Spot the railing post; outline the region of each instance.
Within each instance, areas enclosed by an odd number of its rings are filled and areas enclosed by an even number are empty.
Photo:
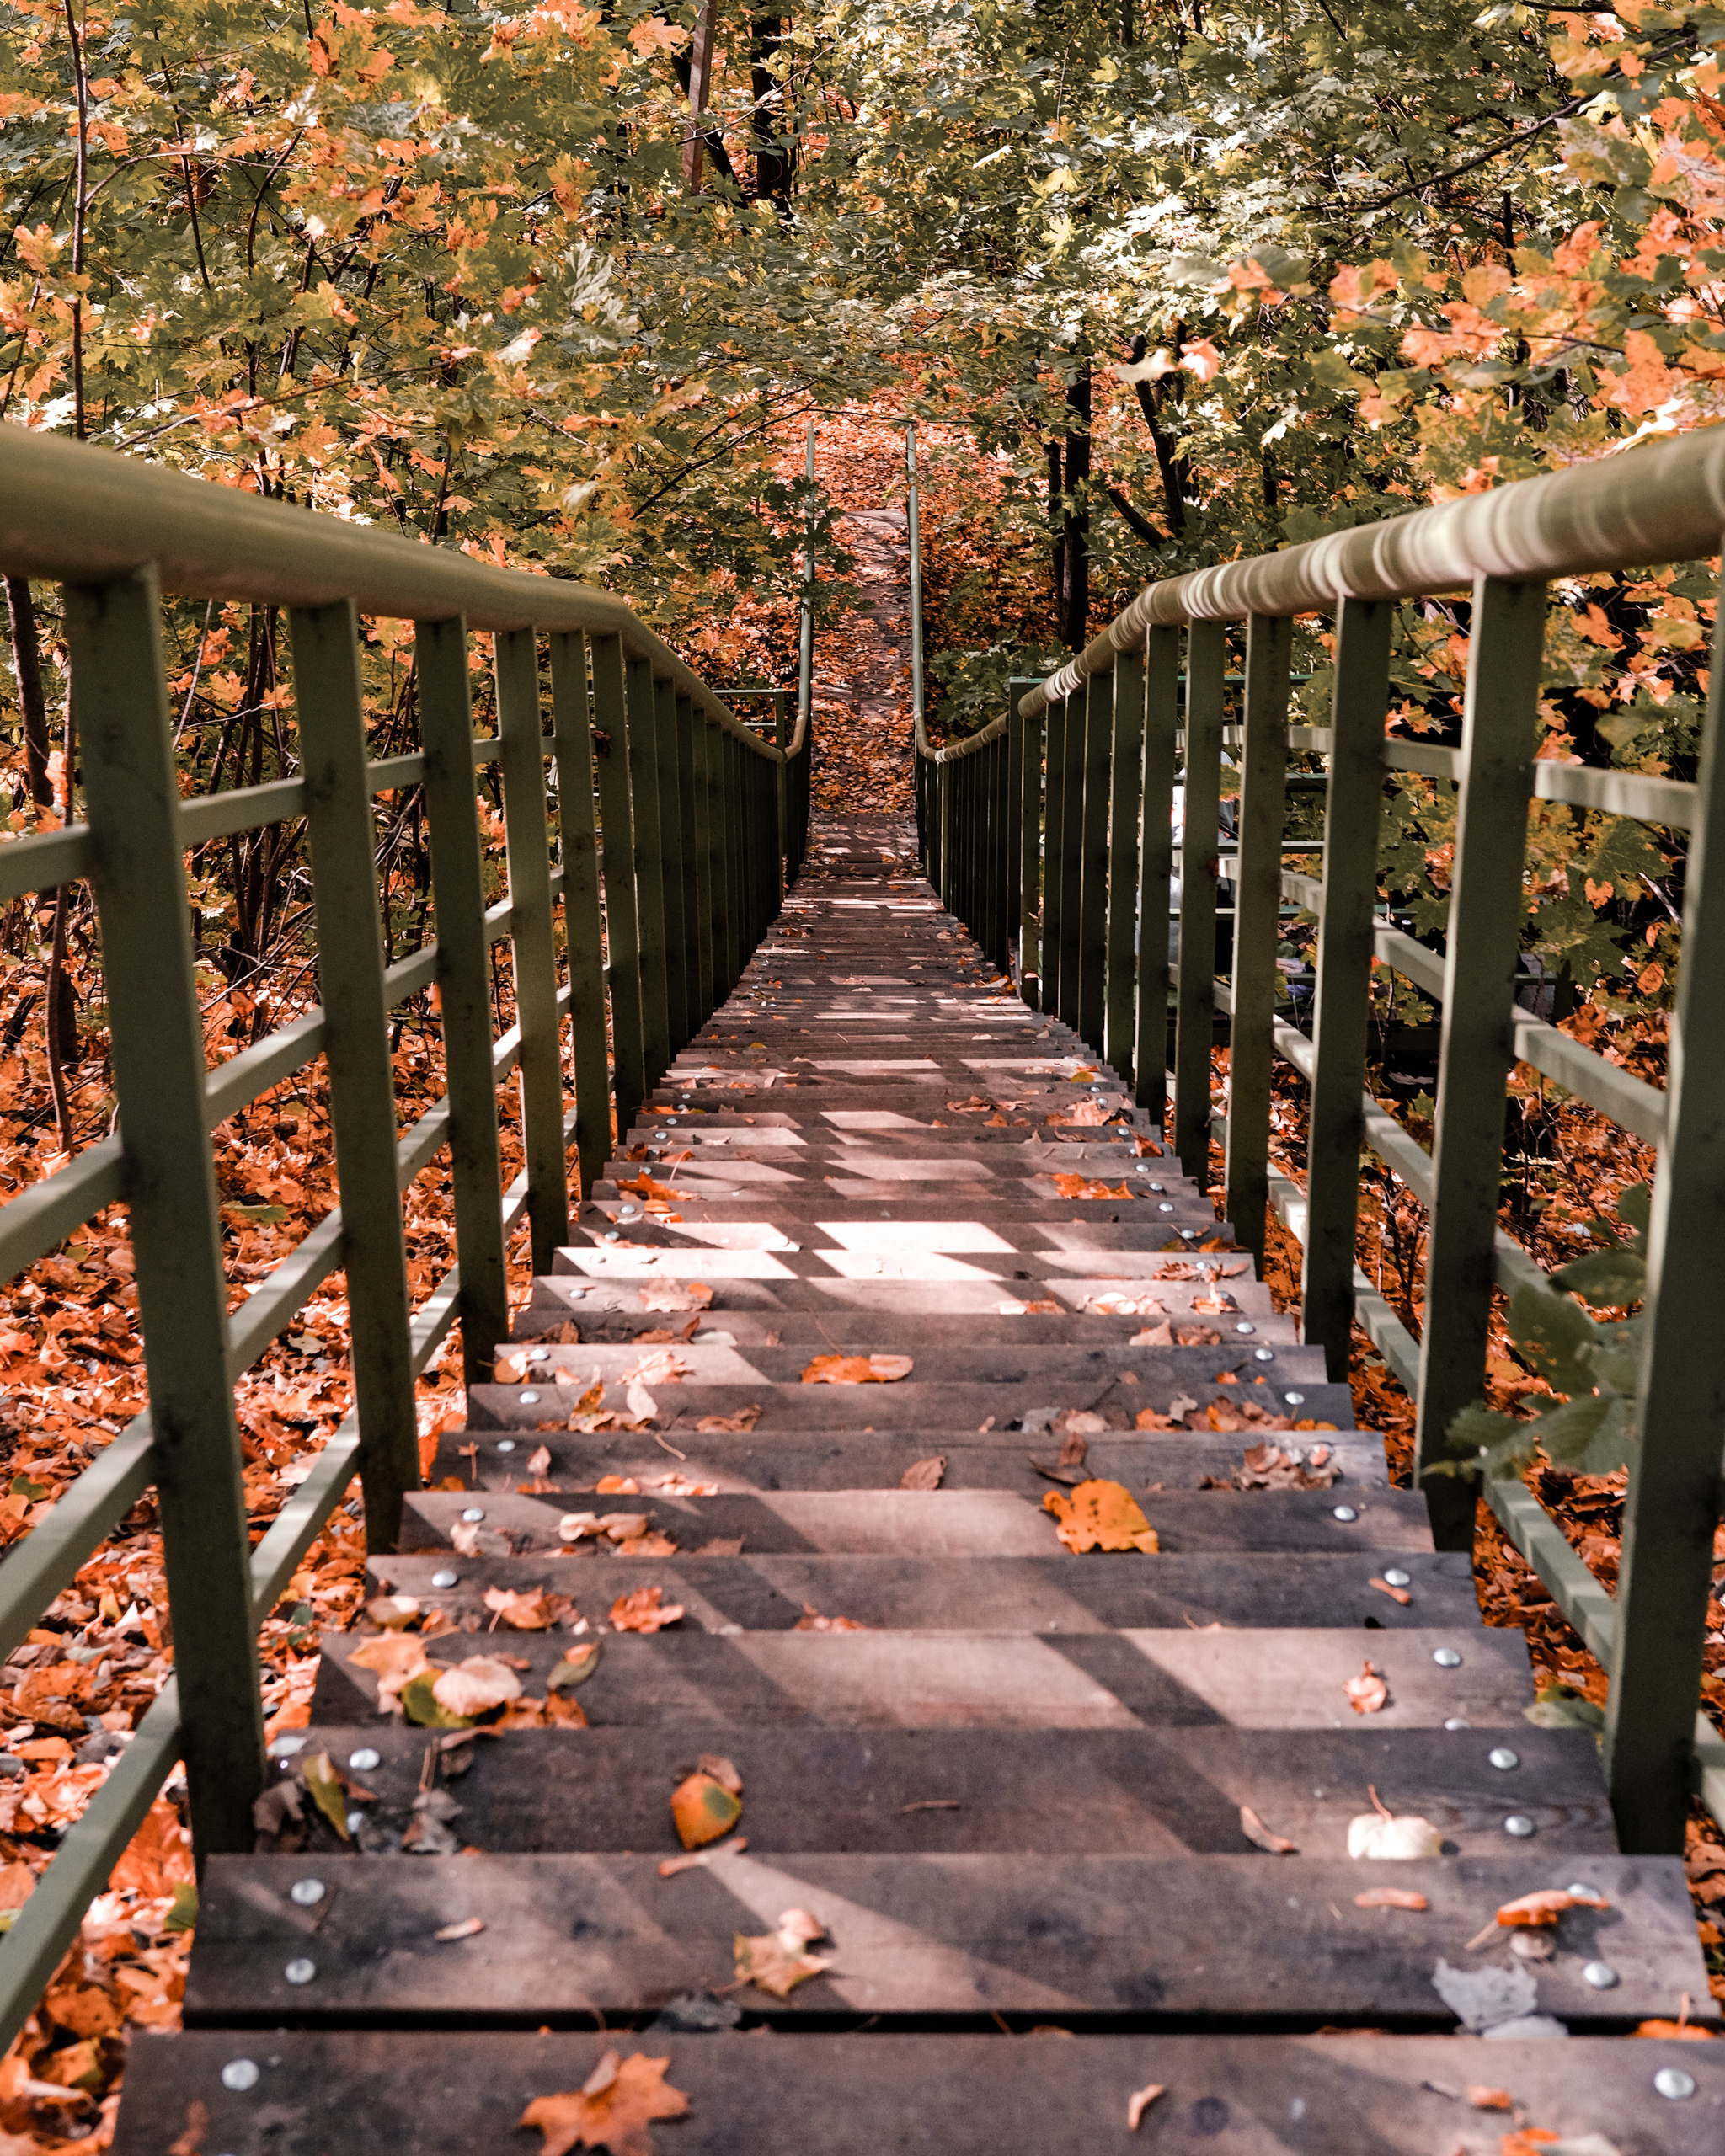
[[[1660,1155],[1647,1243],[1648,1265],[1636,1422],[1616,1588],[1617,1631],[1605,1740],[1605,1763],[1620,1842],[1627,1852],[1682,1854],[1691,1785],[1693,1743],[1714,1566],[1713,1534],[1721,1508],[1720,1433],[1725,1424],[1725,1382],[1716,1349],[1722,1326],[1717,1253],[1725,1243],[1725,1123],[1719,1114],[1720,1074],[1725,1068],[1725,867],[1715,857],[1725,822],[1725,632],[1715,627],[1707,713],[1685,873],[1676,1005],[1669,1034],[1665,1141]]]
[[[649,663],[631,659],[625,665],[628,713],[627,751],[633,822],[634,864],[640,978],[643,1048],[648,1087],[657,1086],[670,1065],[670,1046],[665,933],[665,860],[660,817],[657,696]]]
[[[1082,981],[1084,777],[1088,716],[1085,692],[1081,690],[1066,700],[1066,714],[1062,747],[1062,808],[1059,857],[1060,892],[1059,1017],[1074,1033],[1078,1031]]]
[[[416,655],[438,950],[437,978],[450,1106],[449,1144],[459,1267],[464,1385],[489,1382],[496,1347],[508,1337],[508,1318],[489,947],[476,798],[466,627],[458,617],[416,624]]]
[[[660,854],[664,905],[667,1033],[670,1059],[680,1053],[697,1027],[690,972],[683,876],[685,854],[681,822],[681,782],[677,699],[675,686],[669,679],[654,684],[654,745],[658,793]]]
[[[1023,863],[1023,760],[1027,727],[1018,710],[1019,691],[1009,682],[1001,779],[1004,808],[1002,873],[1005,897],[1001,927],[1000,964],[1010,980],[1013,954],[1022,934],[1024,901]]]
[[[628,736],[626,666],[621,637],[608,634],[592,638],[593,736],[601,822],[606,950],[611,1016],[617,1141],[621,1144],[643,1105],[648,1086],[644,1024],[638,910],[635,874],[634,809],[631,792]]]
[[[1226,1216],[1233,1223],[1236,1239],[1263,1262],[1268,1191],[1268,1145],[1274,1011],[1285,813],[1290,620],[1254,615],[1248,619],[1243,703],[1244,740],[1238,825],[1226,1164]]]
[[[792,847],[790,821],[790,771],[788,759],[792,731],[787,696],[782,690],[774,697],[774,739],[782,758],[775,772],[777,827],[777,851],[778,863],[776,897],[781,904],[790,881]],[[916,787],[916,809],[920,844],[922,823],[921,793],[921,760],[913,748],[913,763]]]
[[[711,763],[716,728],[702,716],[692,713],[689,747],[690,802],[692,819],[689,861],[694,875],[694,937],[692,964],[703,1025],[718,1006],[714,953]]]
[[[1172,850],[1172,819],[1179,700],[1181,631],[1173,626],[1150,628],[1144,648],[1144,722],[1141,805],[1138,849],[1137,1010],[1133,1056],[1134,1098],[1160,1134],[1166,1123],[1169,1046],[1170,920]]]
[[[1505,1081],[1513,1061],[1514,985],[1524,911],[1524,866],[1545,622],[1546,587],[1481,576],[1474,589],[1450,910],[1422,1338],[1416,1462],[1439,1548],[1471,1545],[1477,1489],[1459,1477],[1428,1476],[1431,1465],[1451,1458],[1447,1433],[1454,1417],[1483,1390],[1506,1105]]]
[[[1022,720],[1019,893],[1020,994],[1030,1009],[1042,1008],[1042,920],[1044,906],[1043,756],[1044,716]],[[1033,979],[1037,985],[1033,995],[1029,985]]]
[[[1365,1077],[1378,858],[1376,837],[1385,776],[1382,754],[1391,644],[1397,612],[1392,602],[1348,599],[1338,609],[1331,751],[1327,788],[1313,1030],[1314,1069],[1308,1114],[1307,1214],[1302,1289],[1303,1337],[1324,1348],[1329,1379],[1345,1382],[1351,1358]]]
[[[724,921],[725,840],[724,805],[722,777],[724,741],[718,728],[709,727],[705,729],[703,783],[706,808],[706,936],[710,998],[714,1009],[724,1001],[725,991],[723,980],[724,947]]]
[[[1143,754],[1145,677],[1142,652],[1132,650],[1121,653],[1114,661],[1107,883],[1106,955],[1103,1053],[1108,1065],[1130,1085],[1134,1082],[1134,993],[1138,902],[1138,841]]]
[[[1079,877],[1078,992],[1074,1027],[1085,1043],[1099,1056],[1103,1050],[1105,1017],[1110,781],[1114,675],[1112,670],[1093,673],[1085,682],[1081,742],[1082,807],[1079,837]]]
[[[543,736],[537,637],[530,628],[496,634],[495,666],[504,774],[505,835],[516,1011],[521,1041],[518,1067],[523,1151],[528,1181],[532,1263],[535,1273],[549,1273],[558,1250],[569,1241],[568,1146],[563,1134],[563,1090],[544,768]]]
[[[611,1154],[612,1122],[607,1063],[599,883],[594,803],[595,788],[585,638],[578,634],[556,634],[549,639],[563,889],[565,953],[569,989],[573,1069],[576,1097],[576,1139],[582,1195],[591,1190]]]
[[[1212,1053],[1214,1033],[1220,751],[1226,659],[1226,630],[1220,621],[1193,622],[1188,632],[1183,790],[1180,862],[1181,893],[1175,1060],[1174,1148],[1184,1171],[1203,1191],[1208,1187]]]
[[[697,718],[692,699],[678,695],[675,706],[677,788],[676,823],[677,851],[674,860],[681,882],[683,963],[687,1037],[692,1038],[704,1027],[712,1010],[702,969],[704,947],[696,834],[697,729],[707,731],[706,721]]]
[[[419,1485],[416,1409],[409,1331],[410,1307],[396,1156],[397,1118],[384,979],[356,616],[350,602],[289,612],[302,774],[307,793],[319,990],[326,1025],[326,1058],[338,1171],[367,1548],[393,1551],[398,1540],[403,1495]]]
[[[745,751],[728,729],[720,732],[725,781],[727,888],[727,907],[724,991],[728,997],[740,976],[747,955],[745,949],[746,830],[741,762]]]
[[[64,590],[81,763],[93,846],[93,885],[99,915],[112,1065],[118,1095],[156,1465],[156,1476],[195,1845],[200,1855],[252,1848],[251,1806],[264,1777],[263,1730],[241,1453],[227,1370],[227,1289],[220,1243],[216,1191],[206,1129],[205,1043],[193,963],[177,782],[159,634],[160,600],[154,572],[147,569],[105,584]]]
[[[1065,817],[1065,738],[1071,715],[1068,699],[1050,700],[1046,707],[1046,792],[1044,819],[1041,941],[1042,974],[1040,1009],[1051,1017],[1058,1015],[1060,1006],[1062,927],[1063,876],[1061,848]]]

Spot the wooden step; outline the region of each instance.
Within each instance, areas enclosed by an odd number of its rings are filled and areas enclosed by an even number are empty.
[[[133,2036],[114,2156],[158,2156],[184,2134],[201,2129],[209,2150],[328,2156],[333,2149],[387,2149],[404,2156],[457,2156],[538,2145],[515,2127],[535,2100],[580,2089],[607,2052],[665,2061],[662,2083],[687,2097],[687,2113],[654,2130],[660,2156],[880,2156],[883,2151],[927,2149],[945,2156],[994,2156],[1017,2148],[1047,2156],[1140,2156],[1145,2148],[1213,2156],[1272,2156],[1325,2149],[1346,2156],[1450,2156],[1457,2147],[1493,2150],[1515,2119],[1578,2146],[1584,2140],[1646,2156],[1715,2156],[1725,2137],[1725,2045],[1577,2037],[1566,2044],[1461,2036],[1098,2035],[1066,2033],[1076,2016],[1048,2009],[1033,2015],[1051,2034],[1026,2041],[1005,2034],[810,2034],[777,2042],[740,2032],[692,2035],[688,2008],[640,2033],[274,2030],[265,2040],[216,2029]],[[1514,2110],[1480,2112],[1467,2102],[1469,2088],[1503,2089]],[[695,2009],[695,2027],[740,2002],[757,2025],[754,1992]],[[1134,2093],[1161,2087],[1135,2134],[1126,2122]],[[1679,2101],[1659,2095],[1656,2077],[1674,2073],[1695,2093]]]
[[[1470,1953],[1467,1945],[1504,1901],[1571,1881],[1576,1860],[1547,1850],[1385,1865],[1306,1859],[1065,1855],[1057,1865],[1028,1867],[1015,1857],[767,1854],[750,1846],[666,1881],[652,1856],[489,1855],[394,1860],[318,1854],[324,1897],[310,1910],[294,1904],[288,1890],[308,1871],[300,1859],[213,1856],[206,1862],[184,2008],[186,2024],[271,2028],[286,2016],[303,2026],[360,2017],[403,2025],[429,2016],[502,2025],[654,2012],[676,1994],[731,1984],[736,1935],[770,1934],[788,1907],[810,1912],[831,1939],[830,1967],[777,2002],[756,1995],[781,2025],[822,2017],[1086,2015],[1156,2027],[1191,2016],[1284,2027],[1352,2021],[1411,2031],[1455,2025],[1432,1979],[1439,1961],[1471,1970],[1511,1964],[1504,1948]],[[1552,1959],[1519,1972],[1539,2011],[1578,2028],[1620,2029],[1671,2008],[1673,1985],[1704,1998],[1705,1974],[1680,1861],[1589,1855],[1587,1881],[1611,1903],[1608,1912],[1571,1911]],[[1424,1913],[1354,1906],[1355,1894],[1391,1883],[1426,1896]],[[1583,1979],[1583,1969],[1606,1958],[1618,1982],[1603,1992]],[[452,1945],[435,1934],[476,1917],[485,1929]],[[312,1980],[296,1984],[284,1972],[303,1958],[314,1963]]]

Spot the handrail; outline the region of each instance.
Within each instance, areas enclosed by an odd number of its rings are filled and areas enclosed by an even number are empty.
[[[1055,1014],[1119,1071],[1200,1188],[1208,1187],[1213,1130],[1226,1141],[1224,1214],[1259,1257],[1271,1206],[1305,1246],[1301,1327],[1343,1380],[1357,1321],[1418,1401],[1414,1465],[1440,1545],[1468,1544],[1476,1497],[1454,1433],[1484,1391],[1493,1291],[1554,1293],[1541,1265],[1498,1224],[1507,1079],[1524,1062],[1658,1148],[1619,1586],[1608,1596],[1522,1483],[1487,1473],[1483,1492],[1514,1541],[1611,1667],[1605,1766],[1620,1838],[1629,1849],[1680,1849],[1692,1775],[1725,1820],[1725,1744],[1696,1718],[1725,1412],[1712,1347],[1725,1322],[1725,1287],[1708,1259],[1725,1207],[1725,1125],[1716,1107],[1725,1046],[1725,875],[1709,857],[1709,824],[1725,825],[1725,664],[1712,665],[1700,771],[1694,782],[1542,759],[1540,715],[1549,579],[1719,555],[1725,529],[1725,430],[1712,429],[1151,586],[1046,681],[1009,684],[1005,717],[917,764],[924,857],[940,896],[1037,1008]],[[1542,800],[1690,832],[1667,1084],[1652,1086],[1514,1001],[1525,922],[1525,864],[1531,802]],[[1402,771],[1456,789],[1444,950],[1431,950],[1382,916],[1376,836],[1385,787]],[[1467,588],[1470,668],[1459,747],[1388,734],[1396,601]],[[1434,1140],[1429,1152],[1365,1089],[1372,965],[1386,965],[1434,1004],[1440,1030]],[[1429,1235],[1419,1338],[1368,1282],[1356,1262],[1361,1150],[1371,1150],[1426,1209]],[[1293,615],[1322,612],[1335,626],[1329,723],[1290,726]],[[1310,1087],[1305,1188],[1270,1164],[1272,1058],[1279,1054]],[[1296,755],[1323,757],[1322,873],[1295,872],[1285,819]],[[1316,918],[1311,1034],[1296,1026],[1275,964],[1290,910]],[[1225,743],[1237,792],[1236,841],[1215,841]],[[1229,1041],[1226,1111],[1211,1108],[1212,1049]],[[1245,618],[1243,674],[1231,674],[1227,622]],[[1177,782],[1193,844],[1175,847],[1172,826]],[[1178,964],[1165,938],[1178,864]],[[1218,921],[1227,918],[1233,955],[1218,976]],[[1232,903],[1218,904],[1222,855]]]
[[[777,910],[807,843],[808,730],[766,744],[612,596],[148,467],[93,448],[0,425],[0,572],[62,579],[86,821],[0,844],[0,899],[88,877],[98,907],[117,1116],[115,1133],[0,1206],[0,1278],[45,1256],[104,1205],[128,1202],[151,1402],[9,1549],[0,1571],[0,1656],[12,1650],[140,1497],[156,1486],[175,1643],[175,1674],[0,1943],[0,2047],[17,2031],[174,1759],[185,1759],[197,1852],[251,1846],[250,1804],[264,1775],[255,1630],[357,1474],[371,1548],[393,1547],[404,1496],[419,1484],[414,1380],[459,1318],[466,1382],[482,1381],[508,1328],[504,1241],[525,1219],[540,1272],[569,1237],[568,1154],[589,1186],[674,1058],[724,998]],[[186,855],[211,839],[304,819],[322,1001],[251,1046],[209,1069],[186,902]],[[159,629],[161,586],[286,607],[301,775],[187,802],[180,799]],[[230,1311],[208,1134],[317,1059],[326,1056],[340,1201]],[[337,1267],[346,1268],[355,1406],[252,1551],[231,1388]],[[422,787],[439,940],[386,967],[378,915],[371,799]],[[420,746],[368,761],[359,613],[414,619]],[[449,1160],[457,1258],[416,1311],[409,1294],[400,1194],[440,1153]],[[436,988],[448,1090],[399,1136],[387,1027],[404,1001]],[[473,775],[493,767],[505,814],[507,892],[488,905]],[[498,730],[473,732],[467,631],[491,630]],[[499,1187],[498,1086],[519,1071],[524,1170]],[[517,1022],[494,1038],[490,950],[511,941]],[[554,910],[562,905],[567,977],[559,980]],[[554,766],[558,830],[548,820],[547,762]]]
[[[1567,468],[1303,542],[1276,552],[1194,571],[1150,585],[1071,662],[1026,696],[1020,709],[1028,719],[1104,670],[1154,627],[1333,611],[1343,601],[1401,599],[1466,589],[1480,575],[1521,584],[1579,572],[1608,570],[1716,555],[1725,526],[1725,432],[1710,428],[1570,466]]]
[[[681,659],[643,625],[622,598],[571,580],[503,568],[447,547],[247,494],[65,438],[0,423],[0,555],[11,575],[77,584],[106,583],[152,563],[163,592],[304,609],[350,600],[360,614],[428,622],[464,619],[467,629],[618,635],[628,659],[645,661],[700,712],[772,761],[780,753],[755,739]]]

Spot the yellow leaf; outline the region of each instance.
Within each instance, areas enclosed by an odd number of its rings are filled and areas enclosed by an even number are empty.
[[[686,1778],[672,1794],[671,1803],[674,1824],[685,1849],[697,1849],[720,1838],[736,1825],[743,1809],[740,1796],[713,1774],[698,1771]]]
[[[1109,1551],[1138,1550],[1151,1554],[1159,1550],[1159,1539],[1124,1486],[1110,1481],[1092,1480],[1079,1484],[1071,1492],[1049,1492],[1044,1498],[1044,1508],[1057,1518],[1059,1540],[1069,1550],[1080,1554],[1096,1549]]]

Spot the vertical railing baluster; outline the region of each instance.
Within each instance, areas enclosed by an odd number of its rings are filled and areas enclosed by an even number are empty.
[[[117,1092],[156,1464],[155,1470],[195,1843],[200,1855],[252,1849],[251,1810],[265,1769],[242,1455],[227,1369],[227,1289],[220,1240],[217,1195],[206,1129],[205,1041],[193,961],[177,777],[159,634],[160,598],[152,570],[97,586],[67,586],[64,595],[81,766],[92,838],[112,1071]]]
[[[657,791],[660,882],[664,913],[667,1061],[680,1053],[693,1033],[692,998],[688,980],[682,868],[681,782],[676,696],[674,683],[668,679],[654,681],[653,742]]]
[[[695,937],[692,963],[698,986],[702,1025],[718,1006],[713,954],[712,787],[711,768],[714,727],[699,713],[693,713],[689,741],[692,832],[690,849],[695,889]]]
[[[1060,926],[1059,1018],[1076,1033],[1081,990],[1083,826],[1085,801],[1084,773],[1088,730],[1087,699],[1081,691],[1066,700],[1066,719],[1063,743],[1062,819],[1060,835]]]
[[[508,1322],[489,955],[482,855],[477,814],[466,628],[458,618],[416,625],[416,653],[438,955],[437,979],[450,1107],[449,1144],[459,1267],[464,1384],[489,1383],[496,1346],[508,1337]]]
[[[1108,844],[1106,947],[1103,1054],[1109,1065],[1130,1086],[1134,1081],[1135,942],[1138,905],[1138,841],[1142,778],[1145,680],[1142,650],[1119,653],[1114,663],[1110,758],[1111,782]]]
[[[677,774],[676,818],[677,850],[674,858],[681,884],[686,1021],[691,1039],[701,1030],[712,1011],[702,965],[705,925],[701,909],[698,857],[696,832],[697,733],[707,731],[705,721],[697,718],[691,698],[679,695],[676,701]]]
[[[410,1303],[396,1159],[397,1118],[381,933],[366,934],[364,923],[380,925],[357,619],[350,602],[289,611],[302,776],[307,795],[318,979],[341,1208],[354,1392],[360,1434],[360,1465],[368,1549],[393,1551],[398,1540],[403,1496],[419,1484],[415,1395],[409,1337]]]
[[[1302,1329],[1306,1343],[1323,1347],[1330,1380],[1344,1382],[1350,1365],[1365,1082],[1378,857],[1376,835],[1385,777],[1382,752],[1391,645],[1397,613],[1393,602],[1348,599],[1338,610],[1330,761],[1327,787],[1313,1024],[1314,1066],[1307,1128],[1307,1213],[1302,1287]]]
[[[1043,745],[1045,729],[1044,714],[1022,720],[1020,837],[1020,982],[1022,996],[1031,1009],[1043,1008],[1043,915],[1044,902]]]
[[[516,1011],[521,1038],[518,1062],[522,1145],[528,1182],[532,1262],[535,1273],[549,1273],[558,1250],[569,1241],[568,1148],[563,1134],[563,1087],[544,768],[543,735],[537,636],[531,629],[497,632],[495,667],[504,772],[505,834]]]
[[[648,1086],[657,1086],[671,1061],[665,933],[665,860],[660,814],[657,695],[649,662],[630,659],[626,667],[628,719],[627,750],[633,812],[643,1049]]]
[[[1078,939],[1079,987],[1075,1027],[1086,1044],[1099,1056],[1103,1049],[1105,1017],[1109,817],[1114,675],[1109,669],[1094,673],[1086,681],[1081,760],[1082,808],[1079,837],[1080,924]]]
[[[778,864],[776,899],[781,901],[788,885],[792,851],[789,748],[792,730],[788,696],[781,690],[773,698],[774,740],[782,759],[776,768],[774,779],[777,809],[777,854]],[[921,815],[920,793],[922,762],[913,750],[913,762],[918,792],[919,832]]]
[[[1506,1108],[1506,1081],[1513,1060],[1514,983],[1525,911],[1524,865],[1545,624],[1545,587],[1481,576],[1474,588],[1450,909],[1425,1289],[1416,1461],[1439,1548],[1470,1545],[1477,1492],[1471,1482],[1426,1471],[1451,1456],[1447,1433],[1455,1415],[1480,1397],[1484,1381]]]
[[[1184,1171],[1203,1191],[1208,1187],[1211,1077],[1216,956],[1220,766],[1226,662],[1226,631],[1220,622],[1193,622],[1188,632],[1183,825],[1180,864],[1181,894],[1175,1058],[1174,1148]]]
[[[709,972],[709,993],[714,1009],[724,1001],[725,992],[723,981],[724,945],[723,912],[724,896],[724,806],[722,779],[723,734],[716,728],[706,728],[704,783],[706,791],[707,868],[707,947]]]
[[[579,634],[558,634],[550,638],[551,667],[565,946],[576,1105],[576,1139],[582,1196],[590,1192],[611,1155],[612,1139],[601,948],[601,928],[585,642]]]
[[[1605,1768],[1621,1846],[1631,1853],[1683,1854],[1690,1794],[1693,1742],[1714,1577],[1713,1535],[1720,1506],[1720,1432],[1725,1425],[1725,1380],[1708,1344],[1720,1338],[1722,1313],[1717,1260],[1725,1216],[1725,1123],[1719,1115],[1720,1072],[1725,1070],[1725,869],[1715,857],[1725,821],[1725,626],[1715,627],[1705,731],[1686,865],[1675,1011],[1670,1026],[1665,1101],[1667,1120],[1647,1241],[1648,1270],[1636,1424],[1616,1585],[1617,1633],[1605,1739]]]
[[[999,963],[1009,979],[1023,929],[1024,889],[1023,877],[1023,760],[1026,724],[1017,708],[1021,691],[1009,684],[1007,730],[1002,746],[1002,789],[1004,809],[1002,873],[1005,895]]]
[[[620,636],[608,634],[592,637],[593,737],[601,824],[606,947],[612,1026],[617,1142],[622,1142],[644,1100],[649,1084],[644,1025],[638,895],[635,879],[634,812],[630,787],[627,709],[627,664]]]
[[[1046,708],[1046,782],[1042,875],[1042,916],[1040,938],[1043,969],[1040,1009],[1054,1017],[1060,1010],[1063,886],[1061,846],[1065,818],[1065,736],[1070,719],[1070,704],[1065,698],[1050,701]]]
[[[1171,894],[1172,870],[1172,798],[1175,779],[1182,632],[1177,627],[1158,626],[1148,630],[1144,648],[1144,723],[1138,870],[1136,1008],[1133,1056],[1134,1100],[1160,1134],[1167,1120],[1169,1024]]]
[[[1226,1212],[1238,1242],[1263,1263],[1268,1192],[1268,1146],[1277,951],[1280,928],[1282,844],[1284,836],[1291,621],[1254,614],[1248,621],[1243,699],[1243,734],[1231,974],[1232,1001],[1226,1158]]]

